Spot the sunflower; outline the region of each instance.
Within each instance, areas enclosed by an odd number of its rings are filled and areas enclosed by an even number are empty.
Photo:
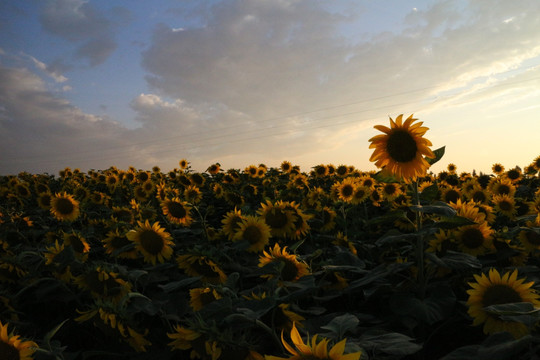
[[[120,207],[114,206],[112,208],[112,218],[118,221],[122,222],[131,223],[134,221],[134,217],[133,213],[129,207],[123,206]]]
[[[174,327],[175,333],[167,333],[167,335],[172,341],[168,345],[175,349],[183,350],[187,350],[192,348],[192,342],[193,342],[202,336],[202,334],[193,330],[176,325]],[[190,357],[194,358],[195,356]]]
[[[220,171],[220,164],[218,163],[217,163],[210,165],[206,170],[209,174],[214,175],[218,174]]]
[[[307,234],[310,229],[308,222],[313,216],[306,214],[300,209],[299,205],[293,201],[291,202],[284,202],[285,208],[293,213],[294,221],[294,227],[293,232],[289,235],[293,239],[299,239]]]
[[[477,203],[485,204],[488,203],[491,197],[491,193],[487,190],[482,188],[479,184],[477,184],[473,186],[473,187],[470,191],[465,194],[466,198],[473,201]]]
[[[331,189],[332,193],[336,195],[339,200],[346,202],[351,202],[355,192],[357,184],[354,178],[348,177],[341,181],[334,184]]]
[[[202,194],[200,189],[196,186],[192,185],[188,185],[190,186],[186,187],[183,194],[185,199],[189,202],[195,204],[200,202],[202,198]]]
[[[170,222],[187,227],[190,226],[193,220],[190,214],[191,208],[188,204],[177,197],[171,199],[167,199],[161,203],[161,208],[164,214]]]
[[[511,180],[507,178],[502,177],[498,178],[493,178],[488,185],[488,190],[494,195],[505,195],[514,196],[516,189]]]
[[[324,360],[359,360],[362,354],[360,351],[344,355],[346,339],[340,341],[329,350],[328,349],[329,339],[323,338],[318,343],[318,333],[311,340],[311,344],[305,344],[296,328],[294,323],[290,333],[290,334],[294,347],[285,341],[282,330],[281,339],[283,344],[286,349],[292,356],[286,358],[268,355],[265,355],[265,360],[299,360],[306,359],[315,360],[319,359]]]
[[[283,161],[280,166],[282,172],[286,173],[290,173],[292,169],[292,164],[288,161]]]
[[[88,290],[97,299],[109,299],[117,303],[122,298],[131,291],[131,284],[119,277],[119,274],[114,272],[105,270],[100,266],[88,270],[85,273],[74,278],[74,282],[81,290]]]
[[[139,185],[135,186],[133,190],[133,195],[135,199],[141,202],[145,202],[148,198],[150,195],[144,188],[140,183]]]
[[[257,173],[258,167],[254,165],[250,165],[244,169],[244,173],[248,174],[251,178],[253,178],[257,177]]]
[[[446,187],[441,189],[441,200],[447,203],[455,203],[459,200],[461,199],[461,192],[458,187],[452,186],[448,186]]]
[[[302,189],[308,186],[308,179],[305,175],[301,174],[297,174],[295,175],[291,175],[289,183],[291,187],[296,187],[294,188]]]
[[[235,207],[235,209],[228,212],[224,217],[221,222],[223,224],[222,228],[222,232],[227,236],[229,240],[233,240],[236,234],[239,229],[239,226],[247,217],[242,215],[240,210]]]
[[[494,230],[489,227],[486,221],[481,223],[470,225],[462,226],[453,232],[453,236],[458,245],[459,250],[474,256],[486,254],[488,252],[494,250],[493,243],[493,236]]]
[[[50,211],[53,216],[57,219],[61,221],[74,221],[79,217],[80,213],[79,206],[79,202],[73,198],[73,196],[64,192],[62,193],[58,193],[51,199],[50,204]]]
[[[380,189],[382,195],[384,199],[390,202],[392,201],[402,194],[403,194],[403,191],[400,186],[399,183],[386,183],[381,185]]]
[[[22,182],[24,183],[19,183],[15,185],[14,190],[14,191],[16,194],[18,196],[22,198],[29,198],[32,194],[28,185],[29,184]]]
[[[171,245],[174,245],[170,234],[156,222],[152,226],[147,219],[145,223],[138,221],[139,227],[135,230],[130,230],[126,235],[129,240],[135,243],[135,247],[144,257],[144,261],[156,265],[156,261],[163,262],[171,258],[173,251]]]
[[[299,326],[304,326],[300,323],[306,319],[299,314],[296,313],[290,309],[290,304],[281,303],[272,311],[267,313],[263,316],[262,320],[268,323],[270,323],[275,327],[279,329],[285,329],[289,331],[295,323]]]
[[[447,166],[447,171],[448,169],[449,174],[456,174],[457,168],[457,166],[455,164],[451,163],[450,162]]]
[[[202,277],[202,281],[213,284],[223,284],[227,279],[226,275],[217,264],[205,256],[201,256],[189,254],[185,255],[180,255],[176,258],[179,268],[183,269],[189,276],[198,277]]]
[[[505,177],[509,179],[512,183],[515,183],[522,179],[522,172],[520,168],[519,167],[515,167],[515,168],[509,170],[505,173]]]
[[[518,238],[525,249],[530,253],[540,250],[540,234],[537,230],[529,229],[523,229],[518,233]]]
[[[329,207],[325,206],[321,211],[321,217],[322,223],[320,229],[320,231],[324,232],[328,232],[332,230],[336,225],[335,219],[337,218],[337,214],[336,211]]]
[[[514,197],[504,194],[502,195],[495,195],[491,198],[494,205],[494,210],[498,213],[506,216],[511,219],[514,217],[517,211]]]
[[[504,166],[499,163],[496,163],[492,165],[492,170],[495,175],[500,175],[505,172],[503,171],[505,170]]]
[[[266,224],[262,218],[248,215],[239,224],[238,228],[232,240],[239,241],[246,241],[249,243],[248,252],[258,252],[262,251],[269,241],[271,234],[271,228]]]
[[[502,277],[496,269],[490,269],[488,275],[474,275],[476,282],[470,282],[471,289],[466,291],[469,295],[467,302],[469,315],[473,318],[473,325],[477,326],[483,324],[483,330],[485,334],[490,334],[503,331],[509,332],[516,338],[522,337],[528,333],[526,325],[518,322],[503,320],[497,316],[486,311],[486,307],[493,305],[521,302],[527,302],[531,303],[536,307],[540,306],[539,297],[531,287],[535,282],[524,283],[525,279],[517,279],[518,271],[506,272]]]
[[[90,251],[90,245],[86,240],[80,233],[76,232],[71,232],[69,233],[64,233],[63,238],[64,244],[73,248],[75,255],[79,260],[84,261],[88,258],[88,255]]]
[[[69,259],[69,257],[64,256],[65,246],[63,243],[61,245],[56,239],[54,244],[46,248],[46,251],[42,254],[46,260],[45,265],[52,265],[55,267],[54,274],[56,277],[62,280],[67,283],[71,282],[73,277],[70,266],[66,264],[66,259]],[[58,255],[58,259],[56,258]]]
[[[296,255],[288,253],[286,245],[283,249],[277,243],[268,251],[263,252],[264,255],[259,257],[259,267],[263,267],[269,264],[281,264],[278,275],[281,280],[293,282],[310,273],[306,263],[298,261]],[[266,274],[261,276],[261,277],[270,279],[276,276],[273,274]]]
[[[188,168],[189,164],[189,163],[186,159],[182,159],[179,161],[179,165],[182,170],[184,170]]]
[[[335,174],[340,177],[344,177],[348,175],[349,171],[349,167],[346,165],[340,164],[336,169]]]
[[[203,288],[198,288],[190,289],[189,294],[190,292],[190,305],[194,311],[198,311],[202,309],[206,305],[219,299],[223,297],[216,291],[217,290],[207,287]]]
[[[293,213],[285,208],[285,204],[281,201],[279,201],[274,204],[269,200],[265,203],[261,203],[261,208],[257,212],[270,227],[272,236],[279,237],[286,237],[292,234],[295,228],[294,221],[295,221]]]
[[[108,232],[105,239],[102,240],[103,246],[105,249],[106,254],[121,258],[133,259],[137,258],[137,254],[135,248],[127,249],[120,251],[120,249],[124,248],[133,243],[127,238],[125,233],[120,231],[119,229],[115,229]]]
[[[0,320],[0,352],[3,360],[33,360],[32,356],[35,351],[39,348],[35,342],[31,341],[23,341],[20,337],[20,335],[16,335],[12,332],[8,333],[8,327],[9,323],[3,324]]]
[[[369,160],[374,162],[377,167],[386,169],[390,173],[407,181],[421,175],[425,174],[430,165],[423,156],[430,158],[436,157],[429,147],[433,144],[428,140],[422,137],[428,129],[427,127],[422,127],[423,122],[413,123],[416,119],[410,116],[402,124],[402,119],[403,115],[399,115],[395,122],[390,117],[390,128],[380,125],[376,125],[375,129],[382,131],[385,135],[377,135],[369,140],[371,143],[369,147],[375,149]]]

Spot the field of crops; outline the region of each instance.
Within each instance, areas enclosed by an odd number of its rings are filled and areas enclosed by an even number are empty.
[[[539,328],[540,250],[540,156],[523,169],[495,164],[491,174],[459,173],[453,163],[436,175],[428,167],[443,157],[444,148],[431,151],[420,127],[398,120],[389,127],[375,127],[385,134],[372,139],[373,161],[384,170],[367,172],[344,165],[319,164],[306,172],[285,160],[278,169],[259,164],[240,169],[223,169],[216,163],[197,173],[185,159],[173,170],[127,168],[82,171],[68,168],[55,175],[23,173],[0,177],[0,359],[207,359],[215,360],[300,359],[529,359],[540,352]],[[392,139],[407,147],[415,140],[411,162],[406,149],[393,147]]]

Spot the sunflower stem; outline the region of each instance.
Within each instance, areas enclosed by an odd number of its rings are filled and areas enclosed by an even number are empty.
[[[421,299],[423,299],[425,295],[425,289],[424,248],[424,237],[420,232],[422,228],[422,221],[421,212],[416,211],[416,227],[417,235],[415,252],[416,250],[416,258],[418,269],[417,279],[418,285],[418,292]],[[420,201],[418,187],[418,181],[414,180],[412,184],[412,188],[414,197],[415,205],[420,207]]]

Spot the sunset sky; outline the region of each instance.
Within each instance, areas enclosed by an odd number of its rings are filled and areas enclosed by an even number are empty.
[[[177,167],[179,159],[186,158],[197,171],[203,171],[212,163],[219,162],[223,168],[244,168],[254,163],[277,167],[285,159],[307,171],[318,164],[353,165],[362,170],[374,170],[368,140],[379,133],[373,125],[389,125],[389,117],[413,114],[430,129],[425,135],[433,144],[432,150],[446,145],[446,155],[431,170],[437,173],[453,162],[459,171],[491,172],[493,163],[500,163],[507,168],[528,166],[540,153],[540,3],[536,0],[411,1],[305,0],[156,0],[148,1],[116,0],[29,0],[0,2],[0,176],[22,172],[57,174],[62,168],[105,169],[109,167],[149,169],[156,164],[165,172]]]

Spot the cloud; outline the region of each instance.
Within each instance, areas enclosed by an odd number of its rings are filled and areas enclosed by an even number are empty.
[[[32,56],[28,56],[32,61],[37,68],[44,72],[49,76],[54,79],[55,82],[60,83],[66,82],[68,79],[60,73],[53,68],[52,68],[48,66],[44,63],[38,60],[34,57]]]
[[[280,148],[272,134],[303,134],[301,153],[314,152],[334,144],[331,135],[341,129],[354,131],[359,122],[406,112],[430,111],[447,106],[449,97],[462,102],[489,89],[489,95],[496,95],[507,89],[495,86],[513,75],[511,71],[525,71],[528,61],[539,57],[540,25],[533,1],[522,1],[516,6],[504,1],[490,2],[468,2],[440,1],[428,8],[411,10],[400,25],[404,31],[379,33],[362,41],[353,40],[354,34],[339,32],[340,26],[353,20],[361,24],[363,13],[359,12],[355,19],[330,11],[320,3],[306,0],[273,2],[273,1],[225,1],[206,9],[203,25],[184,27],[182,31],[162,24],[155,29],[151,45],[143,54],[143,66],[148,71],[147,82],[158,94],[174,99],[180,99],[193,109],[208,103],[239,116],[233,118],[216,115],[212,126],[227,129],[232,124],[245,123],[246,132],[240,131],[223,138],[228,152],[234,150],[234,142],[250,136],[262,136],[256,145],[250,144],[249,151],[257,151],[262,146]],[[343,121],[350,121],[340,128],[331,126]],[[238,148],[237,155],[247,151],[246,147]],[[202,122],[199,127],[203,133],[207,129]],[[257,132],[256,127],[264,129],[264,133]]]
[[[48,0],[43,7],[39,19],[44,30],[50,33],[73,43],[79,44],[75,53],[77,58],[88,59],[90,66],[95,66],[104,62],[117,47],[114,37],[114,31],[116,26],[121,23],[126,23],[130,21],[130,12],[126,8],[114,7],[109,15],[105,13],[88,1],[78,0]]]
[[[3,156],[0,160],[0,173],[4,174],[22,171],[39,172],[52,168],[77,163],[81,166],[96,166],[102,160],[94,155],[96,151],[109,148],[115,144],[130,144],[123,140],[125,131],[122,127],[115,123],[90,114],[86,114],[66,100],[55,96],[47,90],[46,84],[38,76],[23,68],[11,68],[0,65],[0,152]],[[100,151],[104,159],[115,154],[110,151]]]

